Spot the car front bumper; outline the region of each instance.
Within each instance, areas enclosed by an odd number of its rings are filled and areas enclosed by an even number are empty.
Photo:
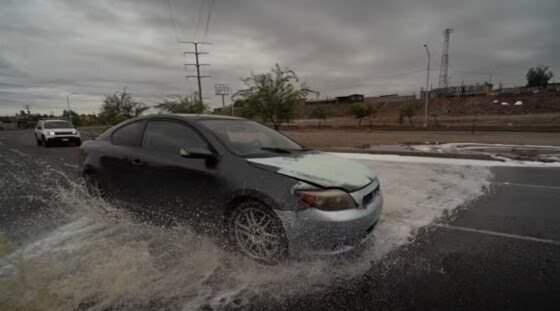
[[[77,142],[81,141],[81,137],[78,135],[58,135],[54,136],[48,136],[44,138],[50,143],[54,142],[57,143]]]
[[[324,211],[312,208],[301,211],[286,211],[274,210],[282,222],[288,239],[290,256],[295,257],[316,257],[340,255],[354,251],[368,240],[379,219],[382,209],[383,197],[379,189],[368,204],[355,209],[338,211]],[[351,195],[360,197],[374,190],[377,184],[371,184]]]

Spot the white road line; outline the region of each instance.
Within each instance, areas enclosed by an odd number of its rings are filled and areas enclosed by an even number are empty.
[[[539,238],[528,236],[524,236],[512,234],[498,232],[471,228],[454,226],[450,225],[440,224],[434,224],[433,226],[435,227],[461,231],[478,233],[483,234],[497,236],[504,237],[521,240],[537,242],[545,243],[560,246],[560,241],[548,239]]]
[[[540,185],[528,184],[524,184],[505,182],[491,182],[494,184],[510,185],[512,186],[529,187],[542,188],[551,189],[559,189],[560,191],[560,186],[550,186]]]

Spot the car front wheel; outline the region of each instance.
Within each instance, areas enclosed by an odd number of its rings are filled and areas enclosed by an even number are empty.
[[[49,148],[50,146],[50,142],[49,144],[48,139],[47,141],[43,135],[42,140],[42,144],[45,148]]]
[[[229,218],[229,224],[234,245],[240,252],[257,261],[265,263],[273,264],[283,260],[287,256],[288,250],[288,241],[283,227],[280,220],[271,209],[259,202],[253,201],[245,201],[237,206]]]

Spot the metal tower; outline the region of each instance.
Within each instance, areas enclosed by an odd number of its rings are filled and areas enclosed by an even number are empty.
[[[455,29],[448,28],[443,31],[444,39],[443,47],[441,64],[439,78],[438,87],[441,88],[447,88],[448,86],[448,77],[449,55],[449,41],[450,35],[454,30]]]

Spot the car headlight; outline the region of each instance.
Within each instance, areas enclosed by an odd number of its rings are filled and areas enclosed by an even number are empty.
[[[309,207],[311,207],[326,211],[333,211],[353,209],[357,207],[356,203],[349,193],[338,189],[329,189],[325,190],[298,190],[294,192],[302,203]]]
[[[51,136],[55,136],[55,132],[53,131],[51,131],[47,133],[49,134],[47,135]]]
[[[77,134],[78,133],[75,129],[74,131],[73,129],[72,134]]]

